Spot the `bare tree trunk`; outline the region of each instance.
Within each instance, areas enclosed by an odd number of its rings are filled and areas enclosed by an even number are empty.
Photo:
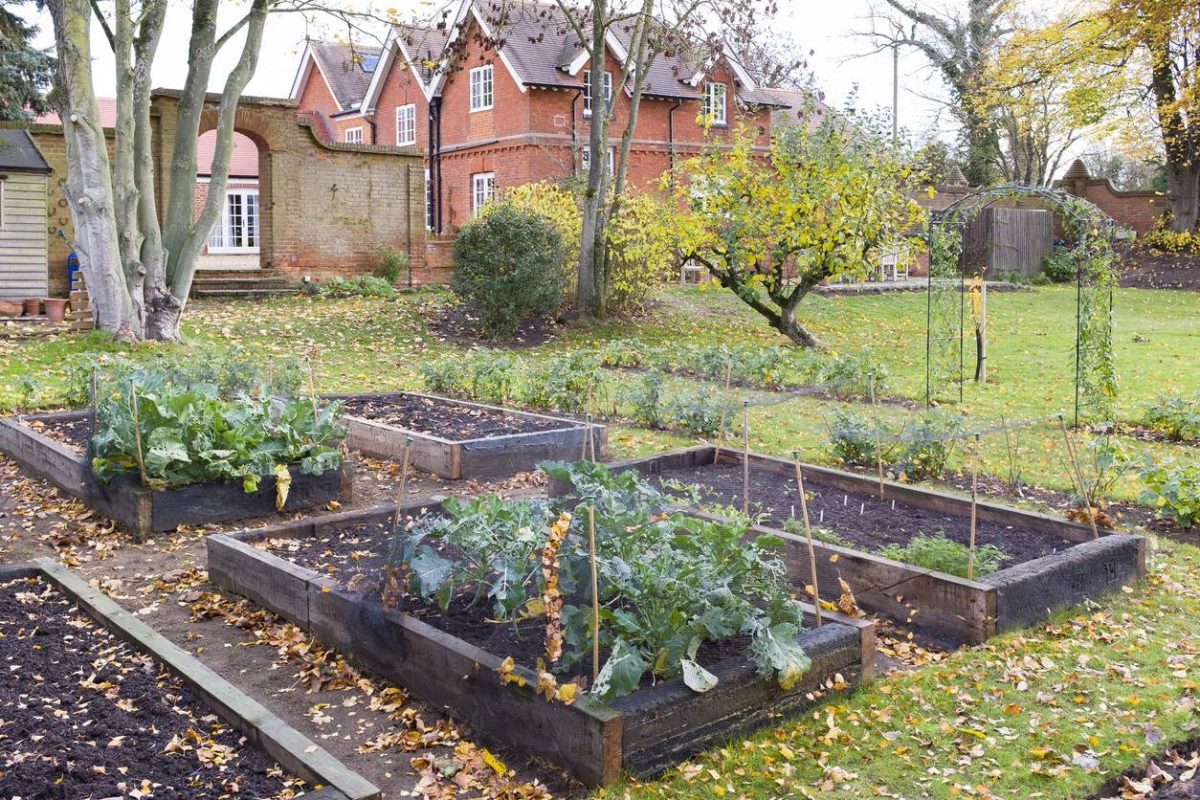
[[[112,160],[112,181],[114,201],[114,215],[117,228],[120,254],[125,282],[134,311],[140,339],[144,329],[144,311],[143,304],[145,271],[141,263],[142,233],[140,229],[138,210],[140,190],[135,167],[136,116],[134,86],[136,78],[132,60],[135,24],[130,0],[115,0],[113,49],[115,62],[117,113],[115,125],[115,143]]]
[[[589,166],[587,186],[584,199],[577,291],[577,313],[586,316],[596,316],[603,312],[603,268],[600,260],[603,254],[607,186],[608,182],[607,153],[607,136],[610,108],[605,96],[604,84],[607,20],[607,1],[597,0],[593,4],[593,16],[589,50],[590,57],[589,74],[592,113],[589,134]]]
[[[92,9],[87,0],[51,0],[47,3],[54,22],[58,67],[52,100],[61,117],[68,164],[65,192],[74,223],[75,236],[74,245],[95,311],[97,327],[126,341],[141,338],[140,321],[123,274],[115,212],[111,167],[92,82],[90,35]]]
[[[192,81],[193,70],[207,74],[211,71],[211,54],[230,34],[229,30],[213,44],[201,45],[200,54],[194,58],[179,106],[179,123],[172,167],[172,183],[164,223],[164,245],[166,249],[166,286],[170,291],[158,297],[148,322],[159,338],[176,340],[180,338],[179,323],[191,289],[200,253],[222,210],[232,155],[238,101],[256,69],[270,0],[254,0],[244,20],[246,40],[240,57],[226,79],[218,109],[215,146],[207,198],[198,218],[193,222],[194,207],[191,190],[196,168],[196,139],[206,94],[203,90],[208,81]],[[215,14],[215,0],[199,0],[195,13],[207,12],[210,3]],[[178,189],[177,181],[187,180],[187,192]],[[180,164],[186,164],[190,178],[184,177]],[[208,26],[208,16],[196,22]],[[206,38],[212,43],[213,28]]]

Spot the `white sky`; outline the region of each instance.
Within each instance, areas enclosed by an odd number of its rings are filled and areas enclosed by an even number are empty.
[[[890,52],[853,60],[854,55],[871,49],[869,41],[852,33],[866,29],[870,0],[780,0],[780,12],[773,26],[793,39],[796,53],[813,53],[809,61],[829,104],[840,109],[857,86],[859,108],[891,107],[892,100],[892,57]],[[327,21],[312,27],[298,14],[280,14],[269,17],[259,67],[246,94],[265,96],[288,96],[302,51],[306,30],[316,38],[332,38],[338,31]],[[900,124],[916,133],[935,133],[951,140],[953,129],[938,130],[938,105],[925,95],[944,97],[943,85],[918,53],[902,53],[900,68]],[[155,84],[160,87],[179,88],[186,73],[191,3],[171,1],[167,22],[154,67]],[[114,95],[113,60],[97,25],[93,30],[93,48],[97,95]],[[411,0],[342,0],[353,7],[380,11],[396,9],[403,18],[407,9],[415,8],[427,14],[431,6]],[[214,69],[213,89],[217,89],[237,56],[240,41],[234,40],[225,48]],[[50,16],[27,7],[26,14],[41,25],[39,45],[53,46]],[[222,2],[222,25],[245,12],[244,2]],[[952,6],[961,5],[963,0],[943,0]],[[940,122],[949,125],[948,117],[942,113]]]

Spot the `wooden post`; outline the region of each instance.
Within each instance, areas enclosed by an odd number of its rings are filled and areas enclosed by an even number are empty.
[[[589,452],[588,447],[588,441],[591,435],[591,429],[592,417],[590,413],[585,415],[586,438],[584,440],[580,457],[580,461],[587,461]]]
[[[407,479],[409,468],[409,459],[412,442],[412,438],[406,437],[403,444],[402,451],[402,459],[399,494],[396,509],[394,516],[393,532],[397,534],[400,530],[402,519],[402,510],[406,504],[407,494]]]
[[[976,551],[978,468],[978,454],[980,439],[980,434],[976,433],[974,437],[974,445],[972,449],[972,475],[971,506],[968,571],[967,579],[974,580]]]
[[[815,613],[815,622],[817,628],[821,627],[822,623],[818,577],[815,552],[803,480],[802,470],[798,451],[793,451],[797,484],[800,497],[803,523],[806,537],[808,554],[810,565]]]
[[[987,281],[981,281],[979,319],[977,325],[977,340],[978,360],[977,379],[979,383],[987,383]]]
[[[1087,512],[1094,539],[1100,538],[1091,499],[1079,466],[1073,442],[1065,424],[1064,414],[1059,413],[1058,418],[1060,426],[1065,441],[1078,490],[1087,507]]]
[[[134,428],[135,442],[140,479],[143,486],[147,485],[147,476],[145,468],[143,452],[143,445],[140,428],[140,415],[135,381],[131,377],[130,382],[130,398],[131,414]]]
[[[749,516],[749,401],[743,401],[743,511],[744,515]]]
[[[593,673],[592,678],[594,683],[600,671],[599,608],[597,562],[595,536],[595,528],[594,505],[588,505],[588,525],[592,603],[592,653]]]
[[[880,500],[884,500],[884,480],[883,461],[880,431],[880,423],[878,406],[876,401],[875,382],[874,372],[869,375],[869,391],[875,419],[875,442],[877,458],[877,464]]]
[[[306,356],[309,389],[314,419],[314,424],[316,424],[319,418],[319,413],[318,400],[315,388],[315,379],[311,350]]]

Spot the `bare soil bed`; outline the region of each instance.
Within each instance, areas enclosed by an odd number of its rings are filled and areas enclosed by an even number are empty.
[[[76,419],[30,420],[28,423],[29,427],[53,440],[70,447],[78,453],[82,454],[86,451],[93,432],[93,421],[91,415]]]
[[[1174,289],[1200,291],[1200,258],[1192,254],[1173,254],[1137,248],[1127,255],[1121,265],[1120,283],[1121,287],[1153,289]]]
[[[455,441],[555,430],[571,427],[571,423],[553,419],[528,416],[511,416],[485,408],[476,408],[403,393],[393,393],[360,397],[350,397],[343,401],[346,413],[372,421]]]
[[[919,534],[940,535],[964,544],[969,541],[969,519],[886,499],[881,502],[877,495],[845,491],[806,482],[806,489],[812,498],[808,504],[812,524],[829,530],[858,549],[874,553],[891,544],[903,546]],[[666,470],[655,476],[660,485],[674,481],[700,487],[702,503],[742,507],[743,476],[741,464],[719,463],[684,469]],[[982,521],[977,525],[976,540],[977,547],[990,544],[1000,548],[1008,557],[1003,566],[1007,567],[1067,549],[1074,542],[1015,527]],[[765,513],[767,525],[781,528],[789,518],[802,514],[795,480],[778,473],[751,467],[749,480],[751,513]]]
[[[0,695],[0,796],[60,799],[126,797],[134,790],[161,799],[254,798],[290,797],[301,785],[207,709],[181,682],[161,670],[151,658],[134,651],[87,618],[75,605],[41,578],[13,580],[0,585],[0,657],[6,677]]]
[[[388,524],[367,524],[350,526],[314,537],[268,540],[259,546],[300,566],[311,569],[335,580],[341,585],[374,598],[382,598],[383,582],[392,535]],[[419,619],[443,631],[501,657],[512,656],[516,662],[532,668],[544,654],[545,618],[534,617],[515,623],[500,623],[493,619],[491,602],[485,595],[472,605],[470,594],[461,594],[452,600],[447,610],[406,593],[388,598],[390,607]],[[720,642],[706,642],[698,651],[696,661],[707,667],[743,652],[749,643],[749,637],[738,635]],[[581,664],[578,673],[569,673],[561,677],[562,682],[575,681],[585,686],[588,682],[586,664]],[[566,602],[579,604],[585,600],[567,597]],[[444,556],[452,558],[454,552],[439,548]],[[653,682],[647,676],[642,686],[650,686]],[[601,656],[605,661],[609,654],[604,647]]]

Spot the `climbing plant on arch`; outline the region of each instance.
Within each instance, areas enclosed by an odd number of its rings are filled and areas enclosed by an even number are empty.
[[[1062,191],[1009,184],[977,191],[932,215],[925,237],[930,259],[927,299],[926,403],[949,400],[948,391],[956,386],[958,400],[962,399],[967,272],[962,235],[971,221],[984,209],[997,202],[1019,198],[1037,198],[1047,202],[1062,219],[1076,273],[1077,292],[1075,361],[1075,423],[1085,414],[1096,417],[1110,416],[1118,389],[1113,340],[1113,308],[1116,283],[1115,256],[1112,244],[1115,228],[1113,220],[1091,202]]]

